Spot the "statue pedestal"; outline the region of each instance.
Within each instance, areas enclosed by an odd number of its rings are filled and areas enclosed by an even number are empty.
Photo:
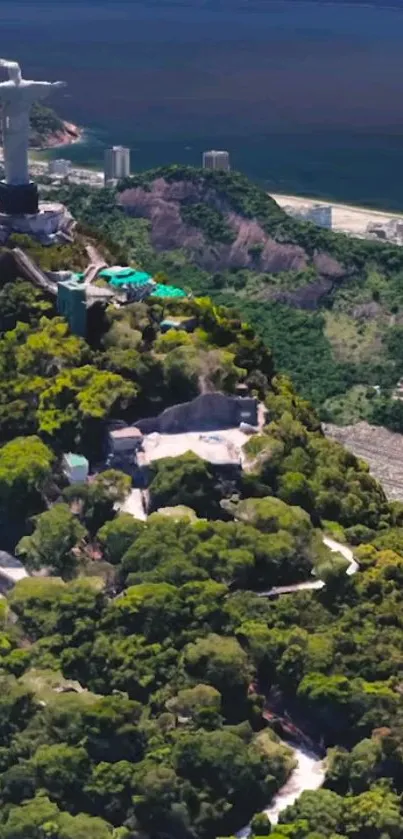
[[[15,214],[5,213],[0,208],[0,245],[6,244],[9,237],[15,233],[31,236],[42,244],[47,245],[73,242],[75,222],[65,206],[61,204],[44,202],[40,204],[36,213]]]
[[[0,185],[0,212],[7,215],[17,216],[32,215],[38,213],[39,203],[38,189],[35,183],[31,182],[27,184],[17,185],[8,184],[1,180]]]

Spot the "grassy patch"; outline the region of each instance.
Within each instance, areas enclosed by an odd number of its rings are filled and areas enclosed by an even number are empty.
[[[375,319],[358,321],[345,313],[333,311],[325,312],[325,327],[324,331],[333,349],[335,358],[341,361],[358,363],[371,360],[375,353],[380,353],[382,349],[382,343],[381,324]]]
[[[339,425],[349,425],[354,423],[361,419],[370,419],[373,400],[376,394],[374,390],[364,385],[356,385],[349,389],[345,394],[327,399],[324,404],[323,409],[323,414],[330,417],[331,421]]]
[[[41,701],[47,704],[55,699],[55,696],[61,695],[66,692],[73,692],[78,693],[90,704],[96,701],[97,696],[81,686],[78,682],[64,678],[61,672],[46,669],[44,670],[32,668],[24,673],[20,680],[24,686],[30,689],[37,697]]]

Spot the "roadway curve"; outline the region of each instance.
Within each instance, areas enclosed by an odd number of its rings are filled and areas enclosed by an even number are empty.
[[[264,811],[273,825],[278,823],[280,813],[287,807],[293,804],[304,790],[315,790],[321,787],[324,781],[326,772],[325,767],[325,761],[317,755],[303,748],[296,747],[286,741],[281,741],[292,748],[297,765],[290,775],[286,783],[272,799],[270,804]],[[251,833],[250,824],[236,833],[237,839],[247,839]]]
[[[307,581],[289,585],[281,586],[276,586],[267,591],[259,592],[257,596],[267,598],[279,596],[283,594],[290,594],[301,591],[305,591],[322,590],[325,586],[324,581],[317,579]],[[351,576],[358,571],[359,565],[354,558],[352,550],[348,547],[327,536],[323,536],[323,542],[331,551],[339,553],[350,563],[346,571],[347,575]]]
[[[314,790],[321,787],[325,778],[325,761],[318,755],[302,747],[296,747],[292,743],[282,740],[285,744],[291,747],[297,764],[286,783],[273,798],[268,806],[264,811],[269,818],[272,824],[277,824],[281,812],[288,806],[293,804],[304,790]],[[340,553],[349,563],[346,573],[350,576],[358,572],[359,566],[354,558],[352,550],[346,546],[329,537],[323,536],[323,542],[331,551]],[[323,581],[316,580],[287,587],[278,587],[269,592],[261,593],[260,596],[272,596],[295,591],[321,589],[324,585]],[[251,829],[249,824],[236,834],[237,839],[247,839],[250,835]]]
[[[333,552],[337,552],[341,554],[349,563],[349,567],[347,569],[347,575],[351,576],[356,573],[359,569],[359,565],[354,558],[352,550],[346,546],[329,537],[325,536],[323,538],[323,543]]]

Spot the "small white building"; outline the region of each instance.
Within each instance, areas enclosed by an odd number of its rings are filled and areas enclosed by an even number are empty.
[[[65,475],[70,483],[83,483],[87,481],[89,473],[89,462],[85,457],[79,454],[71,453],[63,454],[63,470]]]

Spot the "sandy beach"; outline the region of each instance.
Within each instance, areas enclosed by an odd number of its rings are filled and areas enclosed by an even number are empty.
[[[393,219],[399,219],[403,221],[403,215],[390,212],[374,210],[346,204],[341,204],[330,201],[324,201],[320,199],[313,199],[295,196],[278,194],[271,194],[271,197],[278,203],[280,207],[291,207],[297,210],[313,206],[319,203],[332,205],[332,229],[341,232],[347,232],[351,235],[360,236],[365,236],[367,225],[371,223],[375,223],[384,224]]]

